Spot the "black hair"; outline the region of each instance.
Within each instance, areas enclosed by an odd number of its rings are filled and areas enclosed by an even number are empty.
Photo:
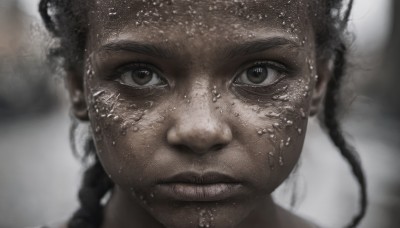
[[[312,0],[321,3],[323,14],[313,15],[318,18],[313,21],[315,30],[317,49],[319,57],[328,55],[329,58],[334,60],[332,77],[328,84],[321,123],[328,133],[332,141],[352,168],[352,172],[360,187],[360,209],[358,213],[346,227],[352,228],[357,226],[365,215],[367,206],[367,198],[366,181],[358,155],[354,148],[348,143],[343,135],[342,130],[337,118],[338,106],[340,99],[339,94],[342,80],[346,72],[347,58],[347,48],[344,35],[353,4],[353,0],[348,0],[347,4],[342,0],[327,0],[323,1]],[[60,41],[59,46],[50,53],[52,57],[61,57],[64,61],[64,70],[73,70],[77,73],[83,73],[83,58],[85,50],[87,34],[87,1],[79,1],[79,5],[73,3],[77,0],[40,0],[39,10],[45,25],[49,32]],[[94,164],[85,172],[82,185],[79,193],[80,209],[75,212],[68,224],[69,228],[95,228],[101,226],[103,215],[103,207],[100,200],[112,189],[113,185],[96,157]],[[94,144],[90,146],[94,152]],[[62,29],[58,28],[62,25]]]

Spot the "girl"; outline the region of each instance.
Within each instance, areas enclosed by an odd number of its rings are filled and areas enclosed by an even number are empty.
[[[336,119],[337,95],[345,68],[346,47],[342,39],[353,1],[347,5],[338,0],[300,0],[296,1],[266,0],[247,1],[243,0],[194,1],[188,0],[111,0],[105,1],[41,0],[40,11],[47,28],[60,42],[53,55],[62,58],[74,116],[83,121],[89,121],[91,126],[91,140],[84,150],[94,158],[94,164],[86,171],[79,195],[81,206],[68,222],[68,227],[262,227],[317,227],[311,223],[276,205],[270,195],[288,176],[296,164],[302,149],[308,116],[316,115],[323,102],[323,121],[331,138],[351,167],[361,187],[361,211],[347,227],[355,227],[365,214],[366,202],[365,180],[355,153],[344,139]]]

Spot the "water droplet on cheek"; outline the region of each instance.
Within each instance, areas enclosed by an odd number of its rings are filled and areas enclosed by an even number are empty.
[[[306,118],[306,114],[303,108],[300,108],[300,114],[303,119]]]
[[[302,133],[302,129],[300,128],[297,129],[299,135],[303,134]]]
[[[274,154],[273,152],[269,152],[268,155],[268,160],[269,166],[271,170],[274,170],[275,166],[274,161]]]
[[[284,166],[284,163],[283,158],[281,155],[279,158],[279,164],[280,166]]]

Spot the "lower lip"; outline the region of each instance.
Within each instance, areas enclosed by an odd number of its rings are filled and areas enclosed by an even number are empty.
[[[219,201],[227,199],[239,193],[241,186],[240,184],[232,183],[225,183],[205,184],[201,185],[197,184],[181,183],[170,183],[168,184],[161,184],[157,186],[158,190],[158,194],[164,195],[168,198],[180,201],[189,201],[208,202]]]

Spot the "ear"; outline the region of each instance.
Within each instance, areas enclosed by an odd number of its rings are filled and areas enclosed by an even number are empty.
[[[75,71],[68,71],[66,77],[66,86],[70,96],[70,99],[72,103],[72,111],[75,117],[80,120],[85,121],[89,120],[87,108],[87,105],[84,93],[84,88],[83,77]]]
[[[316,115],[321,107],[326,91],[328,83],[332,76],[331,63],[330,59],[322,59],[317,61],[317,68],[316,66],[317,71],[316,82],[313,90],[311,103],[310,110],[310,116],[312,116]]]

